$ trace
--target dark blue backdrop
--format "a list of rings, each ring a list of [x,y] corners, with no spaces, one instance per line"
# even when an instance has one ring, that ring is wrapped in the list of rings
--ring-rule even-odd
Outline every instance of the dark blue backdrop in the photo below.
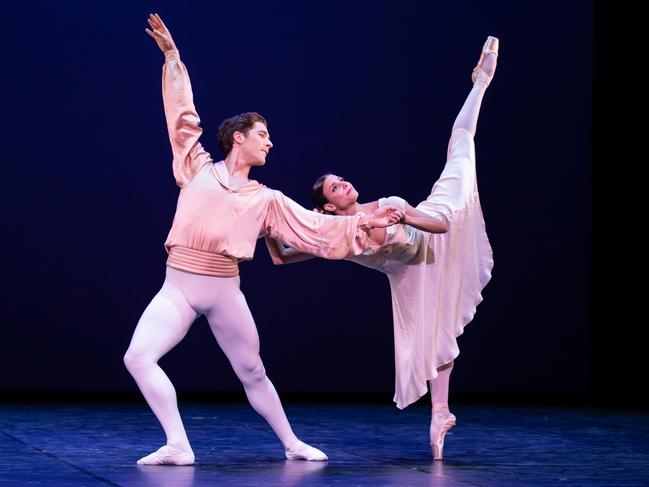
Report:
[[[591,2],[421,2],[407,1],[225,2],[27,2],[15,7],[5,25],[14,42],[4,76],[2,160],[7,213],[4,244],[5,307],[2,328],[0,389],[135,390],[121,360],[140,314],[163,281],[165,257],[163,244],[173,216],[177,194],[170,167],[171,156],[162,109],[160,79],[163,56],[144,30],[148,12],[159,12],[171,30],[192,78],[196,104],[204,127],[203,145],[220,159],[215,132],[222,118],[250,109],[266,115],[275,147],[265,166],[250,175],[310,208],[308,193],[313,180],[326,170],[341,173],[357,185],[362,201],[395,194],[415,204],[425,197],[442,168],[452,122],[471,86],[470,75],[487,34],[500,37],[501,50],[496,77],[484,100],[476,140],[481,199],[495,258],[494,273],[476,317],[460,339],[461,352],[451,388],[456,392],[584,392],[588,378],[588,308],[591,158],[592,10]],[[283,391],[391,391],[393,380],[392,324],[388,281],[383,275],[348,262],[313,261],[286,267],[273,267],[261,240],[254,261],[241,264],[242,287],[259,327],[263,358],[272,380]],[[162,363],[179,389],[239,390],[239,384],[202,318]]]

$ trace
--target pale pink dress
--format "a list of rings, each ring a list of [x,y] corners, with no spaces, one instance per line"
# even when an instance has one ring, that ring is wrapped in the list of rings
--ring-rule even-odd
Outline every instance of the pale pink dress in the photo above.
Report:
[[[481,291],[490,279],[493,265],[492,250],[486,234],[477,186],[474,142],[470,132],[458,128],[452,134],[448,149],[448,158],[444,169],[427,199],[419,204],[416,208],[432,216],[448,220],[449,230],[446,234],[430,234],[402,224],[387,227],[384,245],[379,249],[366,250],[362,255],[346,257],[347,259],[380,271],[388,276],[391,288],[394,326],[395,366],[396,371],[394,400],[398,408],[403,409],[427,393],[427,381],[437,377],[437,368],[455,359],[459,353],[457,338],[472,319],[482,298]],[[394,197],[379,199],[379,206],[388,205],[404,209],[406,202],[402,198]]]

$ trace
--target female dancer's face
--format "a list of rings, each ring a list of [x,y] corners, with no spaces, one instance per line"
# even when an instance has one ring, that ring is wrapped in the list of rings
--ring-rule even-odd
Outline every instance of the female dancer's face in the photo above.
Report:
[[[326,177],[323,186],[323,193],[328,202],[324,208],[328,211],[344,210],[355,203],[358,197],[358,193],[350,182],[346,181],[343,177],[331,174]],[[332,208],[327,207],[331,204]]]

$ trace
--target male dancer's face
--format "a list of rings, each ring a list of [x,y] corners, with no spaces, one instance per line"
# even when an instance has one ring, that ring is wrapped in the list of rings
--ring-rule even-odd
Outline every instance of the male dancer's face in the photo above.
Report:
[[[264,165],[266,161],[266,157],[273,146],[269,134],[267,127],[262,122],[255,122],[254,126],[248,131],[247,135],[244,135],[241,145],[241,153],[246,161],[252,165],[256,166],[260,166]]]

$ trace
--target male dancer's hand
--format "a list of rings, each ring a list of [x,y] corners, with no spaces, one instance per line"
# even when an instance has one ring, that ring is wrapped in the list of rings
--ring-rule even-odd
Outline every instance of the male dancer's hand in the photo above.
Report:
[[[150,35],[156,42],[161,51],[165,53],[170,50],[178,50],[169,31],[158,14],[151,14],[147,20],[152,30],[145,29],[146,33]]]
[[[387,206],[385,207],[375,209],[369,216],[370,227],[377,228],[387,227],[399,222],[404,216],[402,211],[394,207]]]

